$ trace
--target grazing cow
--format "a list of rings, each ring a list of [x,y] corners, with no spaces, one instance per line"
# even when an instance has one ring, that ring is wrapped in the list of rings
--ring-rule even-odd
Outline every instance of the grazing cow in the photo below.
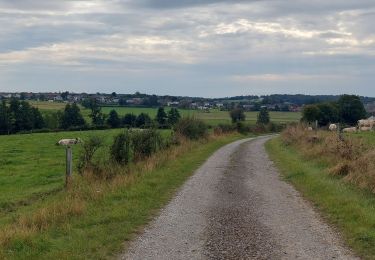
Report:
[[[337,129],[337,125],[335,124],[330,124],[329,126],[329,130],[332,131],[336,131]]]
[[[357,130],[357,128],[355,127],[350,127],[348,128],[344,128],[343,131],[344,132],[350,133],[358,131]]]

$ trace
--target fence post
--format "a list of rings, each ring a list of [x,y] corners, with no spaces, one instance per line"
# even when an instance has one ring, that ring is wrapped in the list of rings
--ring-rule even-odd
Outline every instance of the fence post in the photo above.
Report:
[[[72,181],[72,150],[71,146],[67,146],[66,149],[66,181],[65,185],[68,189],[69,188]]]

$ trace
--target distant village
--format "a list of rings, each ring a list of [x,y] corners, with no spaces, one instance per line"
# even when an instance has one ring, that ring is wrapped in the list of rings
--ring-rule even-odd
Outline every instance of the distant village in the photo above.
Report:
[[[16,98],[22,100],[52,102],[81,103],[87,100],[94,98],[103,106],[116,106],[139,107],[156,107],[160,106],[173,107],[184,109],[192,109],[201,110],[209,112],[211,109],[230,110],[236,107],[240,107],[247,111],[259,111],[262,107],[266,107],[270,111],[300,112],[304,104],[310,104],[318,102],[331,101],[337,100],[338,96],[330,95],[313,96],[307,95],[278,95],[256,96],[254,95],[222,98],[207,98],[193,97],[171,96],[161,96],[144,94],[137,92],[133,94],[101,93],[90,94],[86,93],[73,93],[66,91],[64,92],[42,92],[38,93],[28,92],[0,92],[0,99],[7,99]],[[375,113],[375,98],[361,97],[364,104],[369,113]]]

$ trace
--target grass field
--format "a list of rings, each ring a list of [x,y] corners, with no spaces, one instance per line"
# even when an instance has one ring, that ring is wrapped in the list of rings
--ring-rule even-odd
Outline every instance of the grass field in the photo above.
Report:
[[[54,145],[61,138],[86,137],[94,134],[104,136],[106,145],[110,143],[112,136],[122,130],[48,133],[25,135],[0,136],[0,184],[1,188],[0,199],[0,259],[106,259],[114,257],[123,249],[124,241],[130,239],[136,230],[147,222],[152,214],[169,200],[174,192],[209,155],[221,146],[243,137],[239,135],[218,137],[208,142],[191,142],[172,148],[168,153],[162,152],[139,166],[135,166],[131,175],[120,176],[109,182],[89,182],[75,173],[73,189],[69,191],[64,190],[64,175],[65,171],[64,148]],[[76,146],[73,152],[76,163],[80,147]],[[109,156],[103,152],[98,156]],[[170,131],[163,134],[168,135]]]
[[[207,112],[196,110],[189,110],[179,109],[180,113],[184,116],[194,116],[205,121],[207,123],[211,125],[216,125],[224,123],[231,123],[230,117],[228,111],[220,111],[216,109],[211,110],[209,113]],[[119,115],[124,115],[128,113],[132,113],[138,115],[141,113],[147,113],[153,118],[156,116],[157,110],[156,108],[147,108],[125,107],[103,107],[102,109],[103,113],[108,114],[113,108],[117,111]],[[297,112],[270,112],[271,121],[278,123],[283,123],[294,122],[299,121],[301,117],[301,113]],[[34,106],[38,107],[41,111],[62,110],[66,104],[55,102],[31,102]],[[250,123],[255,123],[256,121],[258,112],[246,112],[246,121]],[[81,111],[85,118],[88,122],[90,121],[89,116],[89,110],[85,109],[81,107]],[[166,110],[168,111],[168,107]]]
[[[66,132],[18,135],[0,136],[0,184],[1,188],[0,197],[0,218],[10,212],[14,211],[17,207],[29,204],[47,194],[61,189],[64,183],[65,165],[65,151],[64,147],[55,145],[57,141],[63,138],[74,138],[79,137],[84,139],[91,135],[98,135],[103,137],[106,144],[109,144],[115,134],[121,131],[119,128],[115,130],[74,132]],[[79,145],[73,148],[74,163],[76,161],[81,148]]]
[[[328,165],[322,162],[317,158],[314,160],[308,159],[293,147],[284,145],[280,138],[276,138],[266,143],[266,148],[272,159],[280,170],[285,180],[291,183],[322,212],[324,217],[341,231],[348,245],[354,249],[359,255],[365,259],[375,259],[375,232],[374,228],[375,224],[375,198],[374,194],[364,189],[361,189],[349,183],[342,178],[329,174]],[[373,133],[364,133],[357,136],[369,140],[373,140]]]

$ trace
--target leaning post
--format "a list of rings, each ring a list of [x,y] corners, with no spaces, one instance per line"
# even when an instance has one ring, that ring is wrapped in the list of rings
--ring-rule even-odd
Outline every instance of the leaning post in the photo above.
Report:
[[[81,141],[79,138],[78,138],[74,138],[76,139],[63,139],[61,140],[56,144],[61,145],[66,147],[66,174],[65,187],[68,188],[71,186],[72,178],[72,171],[73,167],[72,156],[72,145],[74,145],[82,142]]]

